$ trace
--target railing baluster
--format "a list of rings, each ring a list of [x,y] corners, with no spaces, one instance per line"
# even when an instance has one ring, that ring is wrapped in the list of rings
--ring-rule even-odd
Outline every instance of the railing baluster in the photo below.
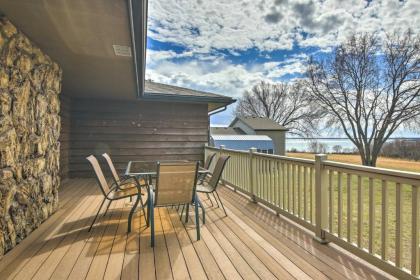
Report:
[[[396,219],[395,248],[395,263],[397,267],[401,267],[402,265],[401,261],[402,251],[402,223],[401,225],[402,219],[402,208],[403,206],[402,201],[401,188],[401,184],[397,182],[396,187]]]
[[[296,165],[292,165],[292,213],[296,215],[296,182]]]
[[[271,176],[270,171],[270,160],[266,159],[266,177],[265,184],[266,182],[265,189],[265,200],[269,202],[271,202],[270,187]]]
[[[374,250],[375,229],[375,198],[374,183],[373,178],[369,178],[369,249],[369,253],[373,254]]]
[[[254,156],[255,165],[254,174],[254,180],[256,184],[255,189],[255,197],[259,197],[260,187],[260,177],[261,179],[260,171],[261,173],[260,166],[260,160],[258,156]]]
[[[308,169],[305,165],[303,168],[304,175],[303,173],[303,181],[304,189],[303,193],[304,193],[303,199],[304,199],[303,203],[304,211],[303,209],[304,215],[304,220],[307,221],[308,219],[308,198],[307,200],[308,194]]]
[[[259,198],[263,198],[264,192],[264,176],[265,172],[264,167],[264,161],[261,157],[260,162],[260,189]]]
[[[291,204],[292,206],[291,199],[291,166],[292,168],[291,164],[287,163],[287,168],[288,172],[287,177],[287,191],[288,203],[287,201],[288,206],[287,208],[290,213],[291,211]]]
[[[286,163],[284,162],[282,162],[282,182],[283,202],[283,210],[286,210],[287,208],[287,204],[286,187],[286,182],[287,184],[286,175],[287,177]]]
[[[352,220],[352,197],[351,174],[347,173],[347,240],[350,244],[352,242],[351,240]]]
[[[381,239],[381,255],[383,260],[387,260],[388,258],[388,205],[388,187],[387,182],[386,180],[382,180],[382,218]]]
[[[302,209],[302,197],[301,184],[300,180],[301,180],[302,166],[298,165],[300,166],[297,166],[297,176],[298,182],[297,180],[298,198],[298,206],[297,213],[299,218],[302,217],[302,213],[301,215]]]
[[[314,168],[311,167],[310,170],[310,207],[311,223],[314,224],[315,220],[315,184],[313,183],[314,181]]]
[[[269,200],[271,204],[276,204],[274,200],[274,180],[273,163],[270,158],[270,160],[268,162],[268,176],[269,174],[268,180],[269,178],[268,182],[269,188],[268,187],[269,193],[268,191],[269,196]]]
[[[333,176],[334,172],[331,170],[329,170],[329,179],[328,183],[329,195],[329,230],[332,234],[333,233],[333,229],[334,213],[334,197],[333,180]]]
[[[362,177],[360,176],[358,176],[358,224],[357,243],[358,247],[362,247],[363,229],[363,198],[362,181]]]
[[[338,208],[338,236],[341,237],[342,237],[342,207],[343,203],[342,194],[342,173],[340,172],[338,172],[338,178],[337,176],[338,183],[337,181],[338,191],[338,202],[337,200]]]
[[[282,200],[281,187],[282,183],[281,168],[281,162],[277,162],[277,174],[278,182],[277,180],[278,192],[278,206],[283,209]]]
[[[419,186],[412,186],[412,240],[411,244],[412,250],[411,269],[411,273],[416,276],[420,274],[420,247],[419,249],[420,235],[420,193]]]
[[[258,194],[259,199],[264,197],[264,172],[265,174],[264,165],[264,161],[261,157],[259,158],[260,164],[259,172],[260,174],[260,190]]]
[[[275,200],[276,204],[275,205],[279,207],[280,205],[280,191],[279,174],[279,163],[280,162],[276,161],[274,163],[274,168],[273,172],[275,173],[274,181],[275,193]]]
[[[271,178],[270,188],[271,190],[272,196],[271,200],[274,205],[278,205],[277,202],[277,188],[276,181],[277,183],[276,176],[276,170],[275,166],[276,166],[275,162],[272,160],[270,160],[271,164],[271,166],[270,173],[272,177]]]

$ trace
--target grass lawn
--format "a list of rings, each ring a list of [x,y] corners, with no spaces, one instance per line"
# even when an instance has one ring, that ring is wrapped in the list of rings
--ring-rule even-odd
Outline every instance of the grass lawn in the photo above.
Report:
[[[354,175],[351,176],[349,186],[347,179],[348,174],[341,174],[341,180],[342,200],[341,198],[342,209],[341,230],[343,239],[347,237],[347,203],[348,193],[351,193],[351,242],[357,242],[357,229],[358,185],[358,177]],[[402,185],[402,198],[403,202],[402,215],[402,257],[404,267],[410,268],[411,252],[411,224],[412,187],[407,185]],[[388,225],[387,229],[388,235],[388,257],[391,261],[395,261],[396,210],[396,184],[393,182],[387,182],[388,194],[387,204],[388,218]],[[382,240],[381,236],[383,203],[382,184],[382,180],[374,180],[375,217],[374,221],[374,252],[379,255],[381,252]],[[368,248],[369,226],[369,179],[366,177],[362,177],[363,208],[362,243],[362,248]],[[420,162],[388,158],[380,158],[378,161],[378,167],[415,172],[420,172]],[[338,234],[338,207],[339,203],[338,196],[338,186],[339,176],[335,172],[332,179],[333,201],[333,223],[332,232]],[[342,162],[356,164],[360,164],[360,159],[358,155],[329,154],[327,159]],[[287,155],[293,157],[314,159],[314,155],[307,153],[288,153]]]
[[[415,161],[400,159],[380,157],[377,163],[377,167],[407,171],[414,172],[420,172],[420,161]],[[355,164],[361,164],[360,156],[353,154],[328,154],[328,159],[334,161]],[[287,153],[287,156],[293,157],[310,159],[314,159],[314,154],[310,153]]]

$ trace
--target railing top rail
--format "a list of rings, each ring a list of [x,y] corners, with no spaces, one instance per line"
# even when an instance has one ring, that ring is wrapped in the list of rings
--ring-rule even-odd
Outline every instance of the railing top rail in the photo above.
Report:
[[[381,175],[393,177],[397,179],[399,178],[404,179],[418,180],[420,186],[420,173],[410,172],[406,171],[402,171],[390,169],[374,167],[365,166],[353,164],[339,162],[327,160],[323,162],[324,166],[329,167],[334,167],[351,171],[351,170],[361,172],[368,173],[372,173],[375,175]]]
[[[285,156],[275,155],[262,153],[254,152],[255,157],[256,156],[285,161],[294,162],[305,164],[314,164],[315,160],[309,159],[298,158]],[[247,154],[250,152],[246,151],[242,151],[224,148],[223,151],[235,153],[240,153]],[[221,149],[213,147],[209,147],[207,146],[208,149],[216,151],[220,151]]]
[[[209,146],[205,146],[205,149],[214,150],[221,150],[218,148]]]
[[[253,153],[256,155],[263,157],[280,160],[286,161],[295,162],[306,164],[314,164],[315,160],[299,158],[285,156],[268,154],[262,153]]]

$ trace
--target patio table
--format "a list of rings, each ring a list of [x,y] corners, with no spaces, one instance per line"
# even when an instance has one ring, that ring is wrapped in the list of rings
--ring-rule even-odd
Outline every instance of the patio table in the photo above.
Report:
[[[186,160],[162,160],[160,161],[129,161],[125,172],[125,176],[129,177],[133,177],[137,182],[140,186],[140,180],[143,179],[146,181],[148,190],[152,184],[152,179],[157,176],[157,166],[158,162],[189,162]],[[201,167],[198,171],[199,174],[208,174],[209,171]],[[149,225],[148,214],[145,218],[147,226]],[[129,225],[131,225],[131,220],[129,220]],[[146,205],[148,205],[147,202],[146,200]],[[149,209],[146,210],[149,211]]]
[[[157,175],[157,163],[160,162],[187,162],[187,160],[163,160],[161,161],[130,161],[127,166],[126,170],[125,175],[131,177],[147,179],[148,182],[151,183],[151,179]],[[199,174],[205,174],[210,173],[210,171],[206,169],[200,167],[198,171]]]

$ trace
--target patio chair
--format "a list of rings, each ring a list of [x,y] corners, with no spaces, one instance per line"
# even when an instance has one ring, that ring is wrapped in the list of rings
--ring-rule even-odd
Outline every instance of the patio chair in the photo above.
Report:
[[[148,205],[149,220],[151,228],[151,246],[154,247],[154,208],[189,204],[194,203],[195,207],[195,212],[197,236],[198,241],[200,238],[200,229],[199,222],[198,207],[202,205],[196,193],[196,188],[198,168],[198,162],[167,162],[163,163],[158,162],[156,184],[154,191],[150,187],[148,190],[149,194]]]
[[[212,194],[216,202],[218,207],[219,207],[219,201],[223,209],[226,216],[227,216],[227,214],[222,201],[221,200],[217,191],[218,184],[224,170],[226,164],[230,156],[222,155],[221,155],[218,160],[215,167],[212,175],[210,179],[207,181],[206,180],[201,183],[197,185],[197,192],[202,193],[204,193],[209,196],[211,194]],[[212,205],[213,207],[213,202]]]
[[[136,185],[135,179],[134,177],[124,176],[119,176],[114,165],[110,157],[107,153],[102,154],[102,155],[105,159],[111,172],[114,181],[113,185],[117,186],[118,189],[122,189],[135,187]],[[141,184],[144,185],[146,181],[142,181]]]
[[[208,155],[205,161],[203,168],[202,167],[203,171],[199,173],[199,180],[201,184],[209,173],[210,175],[210,170],[211,164],[216,155],[216,153],[211,153],[213,154]]]
[[[135,187],[121,190],[118,186],[114,186],[110,188],[105,178],[97,159],[92,154],[86,158],[90,163],[95,173],[98,185],[104,197],[96,214],[94,219],[91,224],[88,231],[90,231],[95,223],[98,216],[102,207],[107,200],[109,201],[105,211],[103,215],[106,215],[111,203],[116,200],[128,198],[136,197],[136,200],[129,214],[128,223],[128,232],[131,232],[131,223],[133,214],[137,207],[140,201],[144,216],[146,216],[144,209],[144,205],[141,196],[141,188],[142,186],[139,181],[135,180]]]

